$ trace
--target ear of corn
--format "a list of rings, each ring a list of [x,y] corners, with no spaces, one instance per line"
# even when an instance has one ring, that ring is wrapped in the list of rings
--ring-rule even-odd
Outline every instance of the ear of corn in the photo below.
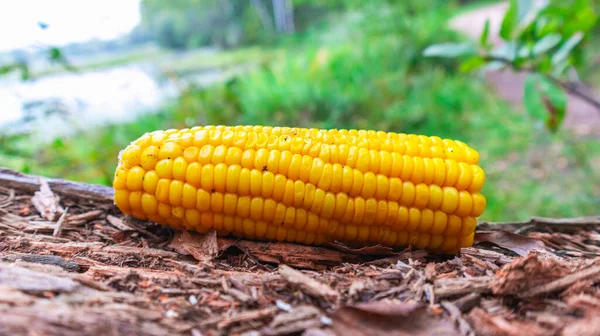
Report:
[[[484,211],[486,200],[480,191],[485,181],[485,173],[478,164],[479,153],[460,141],[418,135],[359,130],[327,130],[296,128],[252,126],[206,126],[188,129],[159,131],[145,134],[122,151],[114,177],[115,203],[124,213],[177,228],[206,232],[214,228],[221,235],[231,234],[255,239],[282,240],[310,244],[321,244],[328,241],[337,240],[352,244],[381,244],[396,247],[409,246],[450,253],[472,245],[478,216]]]

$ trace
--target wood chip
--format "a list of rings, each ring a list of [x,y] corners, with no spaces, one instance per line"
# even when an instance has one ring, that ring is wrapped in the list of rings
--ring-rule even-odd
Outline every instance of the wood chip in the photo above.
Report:
[[[317,298],[324,299],[330,301],[337,302],[339,299],[339,293],[328,286],[315,280],[300,272],[286,265],[280,265],[279,269],[279,273],[290,283],[297,286],[308,294]]]
[[[10,287],[27,293],[40,294],[47,291],[56,292],[70,292],[76,289],[79,285],[78,283],[68,278],[40,272],[4,263],[0,263],[0,285]]]
[[[218,328],[223,329],[227,328],[237,323],[244,323],[255,320],[260,319],[269,318],[275,315],[278,311],[278,307],[269,307],[264,309],[245,312],[240,314],[234,315],[233,317],[225,319],[218,323]]]
[[[56,224],[53,234],[54,237],[58,237],[60,234],[64,223],[68,213],[69,209],[68,207],[67,207],[60,217]]]
[[[444,298],[472,293],[484,293],[490,291],[490,286],[494,278],[486,276],[484,277],[462,278],[457,279],[447,278],[436,280],[434,290],[436,296],[440,298]]]
[[[40,179],[40,190],[35,192],[34,196],[32,197],[31,202],[42,217],[50,221],[55,221],[58,215],[61,211],[61,208],[59,204],[59,199],[52,191],[50,187],[45,179]]]
[[[529,290],[524,293],[520,294],[521,297],[532,297],[546,294],[562,290],[575,283],[579,281],[586,280],[600,280],[600,265],[594,267],[588,268],[572,274],[567,275],[563,277],[553,281],[533,288]]]

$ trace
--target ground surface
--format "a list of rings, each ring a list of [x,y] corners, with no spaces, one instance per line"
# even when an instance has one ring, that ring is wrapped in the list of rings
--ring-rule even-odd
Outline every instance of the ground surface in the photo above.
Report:
[[[42,180],[0,168],[0,335],[262,335],[600,335],[600,218],[561,220],[536,219],[529,222],[500,226],[481,223],[478,229],[476,246],[453,256],[435,256],[421,250],[394,251],[381,246],[352,250],[340,245],[318,247],[217,238],[214,234],[201,235],[175,231],[153,224],[124,217],[111,203],[111,189],[55,180]]]
[[[499,2],[499,3],[482,6],[476,9],[462,13],[453,18],[449,23],[452,28],[477,40],[481,34],[483,28],[486,20],[490,19],[490,40],[495,46],[504,43],[499,36],[499,29],[504,15],[508,7],[508,2]],[[572,129],[577,133],[583,135],[600,135],[600,111],[579,98],[569,94],[567,112],[564,123],[566,127]],[[526,75],[522,73],[517,73],[507,70],[502,71],[491,71],[486,74],[486,79],[498,93],[502,97],[515,106],[522,106],[524,82]],[[596,91],[596,96],[600,96],[600,92]]]

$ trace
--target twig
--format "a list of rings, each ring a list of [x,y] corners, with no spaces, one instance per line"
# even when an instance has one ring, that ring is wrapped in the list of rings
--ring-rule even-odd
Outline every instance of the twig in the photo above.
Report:
[[[493,281],[493,277],[485,276],[480,277],[464,278],[451,279],[453,278],[441,279],[436,280],[434,290],[436,297],[443,298],[459,295],[463,295],[471,293],[485,293],[490,291],[490,285]]]
[[[587,103],[592,106],[600,113],[600,100],[589,93],[581,91],[581,84],[567,81],[563,81],[551,75],[547,74],[541,73],[538,69],[529,67],[516,67],[511,60],[506,58],[488,55],[487,55],[482,58],[486,61],[500,62],[501,63],[508,66],[512,69],[518,72],[537,73],[541,74],[554,83],[558,85],[570,93],[580,98]]]
[[[66,180],[58,179],[45,178],[54,193],[63,196],[71,197],[92,202],[113,204],[113,189],[109,187],[75,182]],[[40,189],[40,185],[39,178],[34,176],[25,174],[6,168],[0,167],[0,185],[8,188],[25,191],[33,193]]]
[[[63,223],[64,223],[66,218],[69,211],[69,210],[68,206],[60,217],[56,224],[53,234],[54,237],[58,237],[60,234],[62,229]]]
[[[554,228],[560,228],[564,231],[568,231],[570,229],[578,229],[584,226],[589,226],[600,225],[600,216],[589,216],[587,217],[561,218],[533,217],[528,221],[506,222],[487,222],[483,221],[478,223],[478,230],[498,229],[501,225],[502,228],[518,234],[524,234],[534,229],[542,227],[550,226]]]

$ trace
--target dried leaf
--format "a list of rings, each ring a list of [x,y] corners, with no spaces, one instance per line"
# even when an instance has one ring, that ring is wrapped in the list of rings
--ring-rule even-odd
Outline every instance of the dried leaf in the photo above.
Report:
[[[201,234],[193,232],[189,232],[184,230],[185,231],[177,231],[170,245],[174,249],[181,254],[188,255],[192,255],[196,260],[205,262],[213,259],[218,256],[219,250],[217,240],[216,231],[212,230],[205,234]]]
[[[498,231],[493,231],[477,232],[475,235],[475,243],[489,242],[514,252],[522,256],[526,256],[531,250],[538,249],[545,249],[546,247],[544,243],[540,240],[517,234],[502,230]]]
[[[387,303],[379,300],[379,302],[365,303],[352,306],[345,306],[336,311],[333,316],[333,328],[336,335],[353,336],[371,335],[392,336],[424,335],[460,335],[455,327],[451,322],[442,320],[429,312],[426,305],[415,303]]]
[[[57,219],[59,213],[62,212],[59,203],[59,198],[53,193],[48,184],[44,179],[40,179],[40,190],[35,192],[35,193],[31,200],[33,205],[38,211],[42,217],[50,221],[53,221]]]

